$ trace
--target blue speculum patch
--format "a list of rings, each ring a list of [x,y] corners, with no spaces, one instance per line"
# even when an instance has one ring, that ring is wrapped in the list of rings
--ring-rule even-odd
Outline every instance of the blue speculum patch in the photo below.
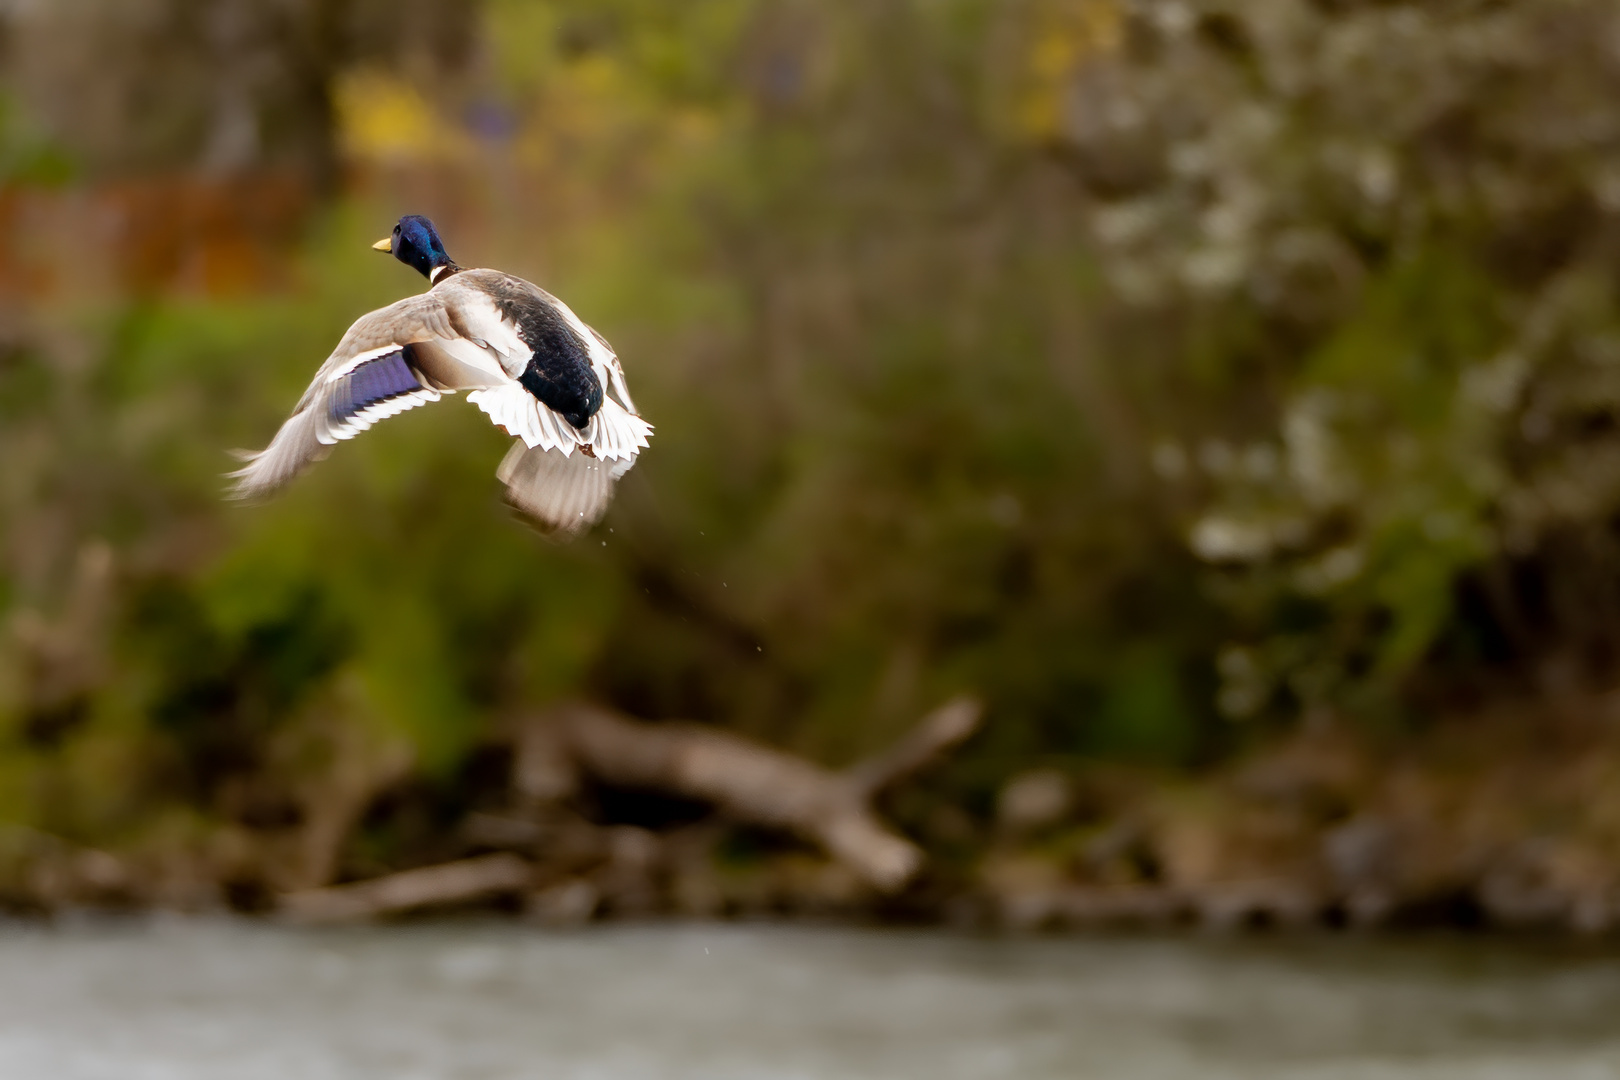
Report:
[[[330,418],[337,422],[346,421],[368,407],[423,388],[405,360],[405,347],[398,351],[362,363],[346,376],[332,397],[329,409]]]

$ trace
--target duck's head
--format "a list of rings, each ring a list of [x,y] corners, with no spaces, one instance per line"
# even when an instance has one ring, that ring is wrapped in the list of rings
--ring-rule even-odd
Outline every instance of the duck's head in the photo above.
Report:
[[[375,250],[391,253],[395,258],[420,272],[432,282],[443,276],[440,271],[456,266],[444,249],[442,242],[433,224],[428,218],[418,215],[407,215],[399,219],[390,236],[372,245]]]

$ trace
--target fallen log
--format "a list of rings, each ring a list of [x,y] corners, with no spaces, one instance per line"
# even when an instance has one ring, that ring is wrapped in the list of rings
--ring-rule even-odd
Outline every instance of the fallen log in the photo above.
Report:
[[[303,890],[283,895],[279,905],[279,915],[290,921],[305,923],[327,923],[356,921],[428,906],[469,902],[528,889],[533,878],[533,866],[526,860],[510,853],[500,853],[391,874],[362,882]]]
[[[900,890],[921,869],[922,851],[881,823],[870,804],[878,793],[929,765],[976,730],[983,711],[978,700],[962,696],[938,708],[890,750],[841,772],[830,771],[803,759],[712,728],[686,723],[643,724],[597,706],[580,703],[558,706],[519,726],[514,784],[519,795],[532,806],[554,803],[576,792],[585,775],[613,787],[652,790],[707,802],[732,820],[788,831],[817,844],[881,892]]]

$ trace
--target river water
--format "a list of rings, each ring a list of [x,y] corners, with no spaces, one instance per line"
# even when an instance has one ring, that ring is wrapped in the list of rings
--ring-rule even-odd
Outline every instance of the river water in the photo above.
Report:
[[[228,920],[0,927],[0,1080],[910,1080],[1105,1078],[1132,1080],[1309,1078],[1543,1080],[1620,1078],[1620,955],[1470,941],[1253,938],[985,939],[922,931],[866,931],[727,925],[589,929],[562,933],[487,921],[306,932]]]

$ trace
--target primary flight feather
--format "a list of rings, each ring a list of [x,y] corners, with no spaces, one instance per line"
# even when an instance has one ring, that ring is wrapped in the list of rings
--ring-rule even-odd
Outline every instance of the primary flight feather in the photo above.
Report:
[[[409,214],[376,247],[426,276],[430,289],[363,316],[350,327],[268,447],[246,457],[245,467],[231,474],[234,497],[252,498],[276,491],[338,442],[350,438],[384,418],[461,390],[515,441],[496,471],[510,502],[548,530],[577,533],[600,519],[610,502],[615,482],[630,469],[653,428],[636,413],[619,360],[607,342],[555,297],[523,279],[494,270],[460,268],[449,258],[431,221]]]

